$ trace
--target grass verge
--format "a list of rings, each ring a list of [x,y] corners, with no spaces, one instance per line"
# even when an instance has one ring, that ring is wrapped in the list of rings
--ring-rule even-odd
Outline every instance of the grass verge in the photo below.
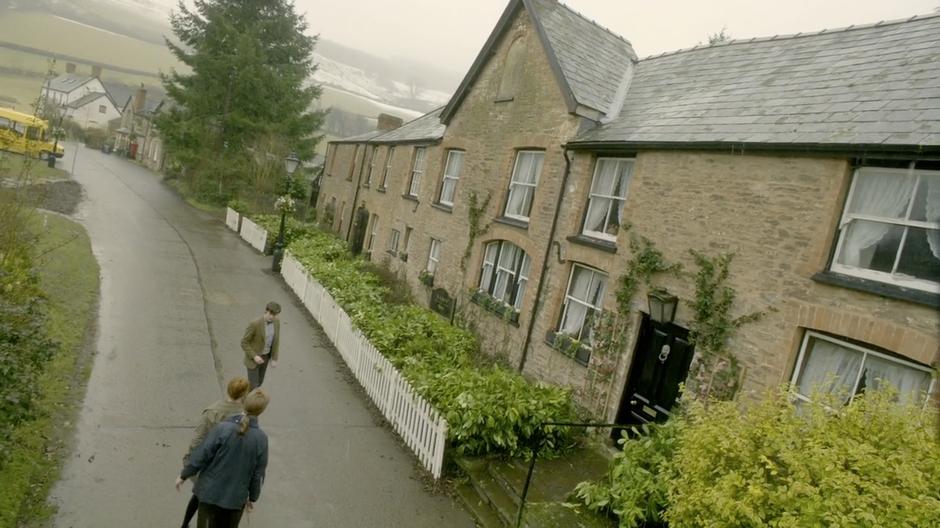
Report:
[[[37,227],[43,231],[37,254],[42,255],[37,262],[42,288],[49,298],[49,335],[61,343],[61,353],[51,360],[41,378],[42,397],[39,402],[40,418],[24,424],[15,431],[10,461],[0,474],[0,528],[38,526],[53,513],[45,501],[50,488],[58,478],[75,414],[80,404],[91,365],[87,352],[97,306],[99,287],[99,268],[91,250],[90,239],[82,226],[55,214],[42,213],[36,215]]]
[[[218,218],[225,218],[226,207],[221,205],[211,204],[200,201],[194,197],[187,187],[185,183],[178,179],[174,178],[172,179],[164,179],[165,183],[182,197],[188,204],[197,209]]]
[[[68,171],[58,168],[49,168],[47,162],[43,160],[25,158],[21,155],[8,152],[0,152],[0,179],[9,179],[14,180],[23,177],[24,174],[28,174],[28,179],[30,183],[36,183],[54,180],[69,179]],[[61,165],[61,161],[57,159],[58,165]]]

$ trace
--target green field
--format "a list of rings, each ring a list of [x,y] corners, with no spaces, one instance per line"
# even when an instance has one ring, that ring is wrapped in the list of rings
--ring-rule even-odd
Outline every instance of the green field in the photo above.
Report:
[[[149,72],[168,71],[179,64],[165,46],[97,29],[48,14],[15,12],[0,16],[0,41],[41,49],[49,52],[73,56],[89,61]]]

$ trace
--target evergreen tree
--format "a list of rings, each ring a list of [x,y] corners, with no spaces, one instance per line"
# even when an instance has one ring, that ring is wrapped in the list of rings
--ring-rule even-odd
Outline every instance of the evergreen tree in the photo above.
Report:
[[[181,1],[171,17],[171,25],[178,44],[167,39],[168,48],[188,68],[188,72],[174,70],[163,78],[163,84],[175,105],[158,117],[157,124],[174,156],[187,168],[193,178],[217,183],[216,197],[223,199],[237,192],[238,183],[248,178],[251,157],[258,161],[258,154],[280,158],[289,151],[294,151],[302,158],[309,158],[320,138],[317,134],[323,120],[323,113],[310,109],[320,95],[320,87],[312,84],[311,78],[316,68],[311,56],[318,38],[305,35],[307,24],[290,0],[194,0],[192,10]]]

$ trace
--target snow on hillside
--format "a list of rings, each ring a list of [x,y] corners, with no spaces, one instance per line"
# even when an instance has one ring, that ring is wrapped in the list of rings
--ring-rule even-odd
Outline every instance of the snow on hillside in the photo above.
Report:
[[[314,76],[316,82],[381,103],[413,108],[415,101],[422,103],[429,110],[446,104],[450,97],[449,93],[433,90],[415,88],[404,82],[382,78],[356,67],[341,63],[319,54],[315,52],[314,60],[318,65],[318,69]],[[419,112],[415,115],[420,115],[425,112]]]

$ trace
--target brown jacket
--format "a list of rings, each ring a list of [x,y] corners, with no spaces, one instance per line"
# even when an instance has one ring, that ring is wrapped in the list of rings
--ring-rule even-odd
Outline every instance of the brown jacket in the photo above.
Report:
[[[264,319],[261,317],[251,322],[247,327],[244,335],[241,341],[241,346],[244,352],[244,363],[247,368],[253,370],[258,366],[254,361],[254,355],[261,355],[264,349],[265,339]],[[279,342],[280,334],[280,320],[274,320],[274,336],[271,348],[270,360],[278,361]]]
[[[233,415],[242,413],[243,409],[242,401],[231,402],[223,398],[203,410],[198,426],[196,428],[188,450],[183,459],[183,466],[187,464],[191,453],[199,446],[214,426]]]

